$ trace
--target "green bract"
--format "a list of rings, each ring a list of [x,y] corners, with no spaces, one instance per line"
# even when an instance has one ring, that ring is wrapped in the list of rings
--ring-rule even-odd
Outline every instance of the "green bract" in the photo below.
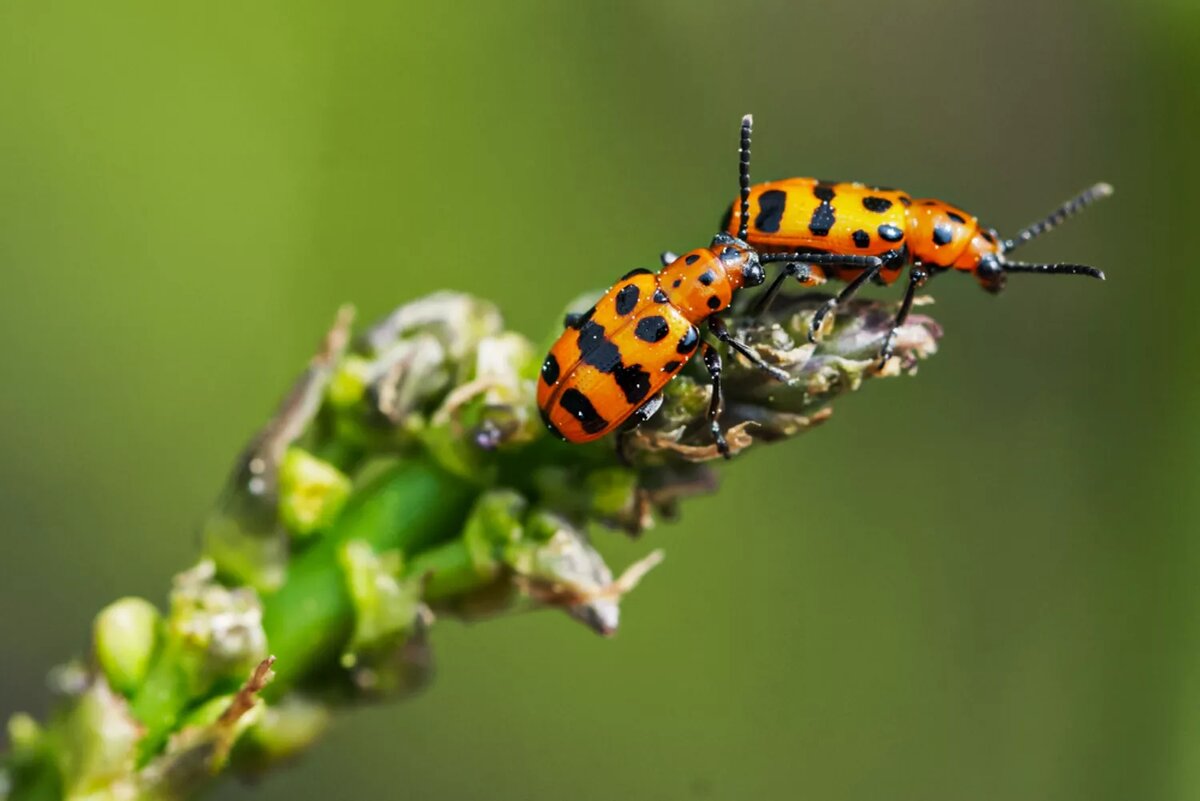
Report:
[[[127,695],[133,692],[145,676],[160,639],[161,615],[155,607],[144,599],[128,597],[119,600],[104,608],[96,617],[93,629],[94,647],[97,661],[109,684],[117,691]]]

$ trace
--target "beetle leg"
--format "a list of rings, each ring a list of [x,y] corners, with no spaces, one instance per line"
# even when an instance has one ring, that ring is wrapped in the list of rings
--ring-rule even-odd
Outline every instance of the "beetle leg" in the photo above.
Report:
[[[904,324],[911,310],[916,290],[925,283],[928,278],[928,273],[919,266],[915,265],[910,268],[908,285],[900,308],[885,339],[879,355],[879,366],[883,367],[893,354],[897,329]]]
[[[884,260],[877,256],[868,256],[853,254],[823,253],[805,253],[785,254],[775,253],[760,257],[763,262],[785,262],[784,272],[777,276],[754,309],[754,316],[757,317],[766,312],[780,290],[787,276],[793,277],[803,285],[813,286],[824,282],[824,276],[817,277],[811,273],[810,266],[838,266],[866,268],[876,276],[884,264]]]
[[[664,399],[660,392],[644,403],[622,424],[617,433],[616,442],[616,450],[619,461],[626,467],[633,467],[626,445],[628,437],[638,425],[650,419],[662,406]]]
[[[708,420],[715,444],[721,455],[727,460],[731,458],[729,447],[719,425],[719,419],[723,405],[722,381],[721,380],[722,364],[719,351],[706,341],[703,346],[703,360],[711,380],[711,394],[708,412]]]
[[[789,374],[779,368],[767,363],[749,346],[735,338],[728,330],[723,320],[714,315],[708,318],[708,325],[713,334],[722,342],[751,362],[753,365],[766,372],[774,378],[782,382],[788,382],[792,379]]]
[[[817,309],[810,324],[809,337],[809,342],[816,342],[818,333],[824,320],[836,307],[849,301],[866,282],[878,275],[884,265],[881,260],[879,263],[863,270],[860,274],[847,284],[837,296],[828,300]]]
[[[753,307],[750,315],[752,319],[758,320],[767,312],[781,290],[787,277],[793,277],[803,284],[809,283],[811,277],[808,265],[803,263],[794,263],[790,262],[785,264],[784,268],[776,277],[765,292],[761,293],[758,300]]]

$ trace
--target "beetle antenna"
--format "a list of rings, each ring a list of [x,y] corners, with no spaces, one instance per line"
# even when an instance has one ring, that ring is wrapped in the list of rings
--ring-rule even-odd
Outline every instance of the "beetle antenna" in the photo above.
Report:
[[[739,167],[740,211],[738,233],[738,238],[744,241],[748,235],[750,182],[750,153],[753,118],[750,113],[743,117],[740,130]]]
[[[1078,194],[1041,220],[1024,228],[1012,238],[1005,241],[1001,244],[1001,252],[1006,253],[1028,242],[1038,236],[1056,227],[1067,219],[1099,200],[1110,196],[1114,190],[1109,183],[1098,183]]]
[[[1105,281],[1105,274],[1101,270],[1087,265],[1063,263],[1053,264],[1042,264],[1018,262],[1002,262],[1001,266],[1005,272],[1016,272],[1054,274],[1084,275]]]

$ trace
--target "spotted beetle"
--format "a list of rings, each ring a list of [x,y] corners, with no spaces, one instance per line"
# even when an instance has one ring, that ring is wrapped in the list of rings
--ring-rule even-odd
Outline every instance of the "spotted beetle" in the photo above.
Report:
[[[585,443],[619,429],[624,434],[654,414],[662,404],[661,390],[700,349],[712,384],[708,421],[719,452],[728,459],[730,451],[718,423],[722,405],[721,357],[710,341],[701,342],[700,325],[704,324],[711,335],[778,380],[789,381],[787,373],[764,362],[751,348],[731,335],[720,316],[739,289],[761,285],[765,281],[764,263],[804,260],[815,265],[878,271],[884,264],[879,256],[841,253],[818,254],[779,252],[763,257],[745,241],[749,220],[751,115],[742,119],[739,158],[740,217],[732,233],[718,233],[710,245],[679,256],[664,253],[662,270],[657,273],[637,268],[618,281],[585,313],[567,316],[566,330],[552,346],[541,368],[536,399],[543,419],[552,433],[569,442]]]
[[[916,290],[935,274],[951,270],[974,274],[984,289],[995,294],[1003,289],[1009,272],[1080,274],[1103,280],[1103,271],[1081,264],[1033,264],[1008,260],[1006,255],[1112,192],[1110,184],[1098,182],[1010,239],[1002,240],[995,230],[981,226],[977,218],[948,203],[935,199],[914,199],[907,192],[869,186],[855,182],[833,182],[807,178],[791,178],[752,186],[749,199],[750,225],[732,220],[735,208],[746,214],[744,196],[731,205],[721,225],[723,230],[744,232],[743,240],[763,254],[790,251],[818,254],[867,254],[879,256],[880,264],[864,267],[840,263],[831,267],[807,262],[809,255],[788,264],[761,296],[755,308],[760,314],[767,309],[789,275],[807,284],[818,284],[830,279],[849,281],[839,294],[820,308],[812,320],[808,338],[815,340],[825,318],[837,305],[849,300],[869,279],[889,286],[909,266],[909,280],[903,301],[879,354],[883,363],[891,356],[896,333],[910,311]]]

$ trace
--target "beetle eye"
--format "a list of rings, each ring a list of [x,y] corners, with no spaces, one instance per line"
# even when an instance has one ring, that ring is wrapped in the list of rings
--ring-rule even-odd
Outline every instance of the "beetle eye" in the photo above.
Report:
[[[762,284],[765,280],[765,272],[758,260],[753,260],[744,266],[743,271],[743,278],[745,286],[757,286]]]
[[[986,254],[979,262],[977,269],[978,274],[984,278],[990,278],[1003,273],[1003,268],[999,261],[994,254]]]

